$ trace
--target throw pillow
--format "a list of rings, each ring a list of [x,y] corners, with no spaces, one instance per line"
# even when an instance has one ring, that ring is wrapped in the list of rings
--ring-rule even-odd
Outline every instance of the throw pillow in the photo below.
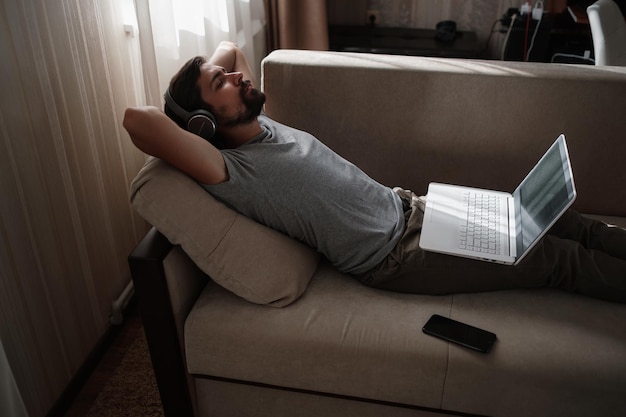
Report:
[[[161,160],[150,157],[131,184],[131,204],[140,215],[168,238],[171,243],[180,245],[197,266],[217,283],[232,292],[254,303],[280,307],[288,305],[297,299],[305,290],[318,265],[319,255],[311,248],[283,234],[256,222],[234,211],[213,197],[190,177]]]

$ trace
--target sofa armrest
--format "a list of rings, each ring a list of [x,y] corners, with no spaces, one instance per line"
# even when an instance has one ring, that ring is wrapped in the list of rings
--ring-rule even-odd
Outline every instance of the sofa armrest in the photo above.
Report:
[[[166,416],[194,416],[194,411],[190,381],[187,374],[184,353],[181,346],[182,332],[178,328],[181,302],[184,297],[179,293],[172,296],[168,283],[165,263],[166,259],[176,247],[153,227],[129,256],[129,263],[153,366],[164,410]]]

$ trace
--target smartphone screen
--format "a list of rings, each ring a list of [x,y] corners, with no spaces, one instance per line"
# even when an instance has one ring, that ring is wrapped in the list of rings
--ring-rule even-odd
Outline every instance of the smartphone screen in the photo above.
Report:
[[[438,315],[433,315],[428,321],[423,328],[423,332],[430,335],[441,338],[447,341],[455,343],[480,352],[486,353],[490,350],[496,339],[496,335],[494,333],[478,328]]]

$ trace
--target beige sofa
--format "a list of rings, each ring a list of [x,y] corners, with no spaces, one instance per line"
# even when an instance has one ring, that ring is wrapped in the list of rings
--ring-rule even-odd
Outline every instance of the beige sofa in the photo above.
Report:
[[[132,205],[160,231],[152,229],[129,258],[163,403],[168,416],[408,416],[464,415],[515,416],[626,416],[626,306],[551,290],[523,290],[441,296],[406,295],[371,289],[338,272],[308,248],[239,215],[219,203],[188,178],[153,158],[132,183]],[[566,133],[579,196],[574,206],[580,211],[626,227],[626,173],[623,162],[626,151],[626,68],[534,64],[283,50],[271,53],[263,63],[263,87],[268,96],[266,113],[278,121],[308,131],[382,183],[425,193],[429,181],[449,182],[511,191],[559,134]],[[498,340],[489,354],[476,353],[423,334],[421,328],[432,314],[441,314],[497,333]]]

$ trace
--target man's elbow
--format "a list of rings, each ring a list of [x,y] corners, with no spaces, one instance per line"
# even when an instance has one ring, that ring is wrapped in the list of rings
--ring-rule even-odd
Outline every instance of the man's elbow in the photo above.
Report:
[[[130,107],[125,110],[123,121],[123,126],[128,132],[132,136],[136,130],[138,123],[137,118],[138,120],[140,111],[136,108]]]
[[[144,138],[144,133],[146,129],[147,122],[144,116],[145,111],[141,108],[131,107],[126,109],[122,124],[123,126],[129,134],[131,140],[136,147],[146,153],[146,146]]]

